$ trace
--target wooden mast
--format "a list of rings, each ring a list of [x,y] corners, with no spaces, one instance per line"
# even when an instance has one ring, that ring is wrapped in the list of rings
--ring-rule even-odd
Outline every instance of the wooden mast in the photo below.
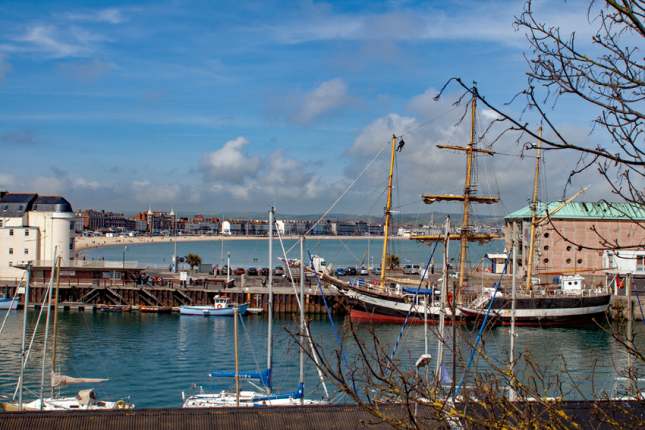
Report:
[[[464,191],[462,195],[448,194],[422,194],[422,200],[427,204],[443,201],[450,202],[458,201],[463,202],[463,220],[460,233],[449,233],[446,237],[450,240],[460,240],[459,268],[457,298],[457,302],[460,302],[461,291],[466,277],[467,245],[469,241],[484,242],[499,238],[497,234],[483,233],[475,233],[471,231],[470,208],[471,203],[492,204],[499,202],[499,197],[476,195],[476,186],[473,182],[474,158],[475,154],[479,153],[491,156],[495,154],[493,150],[477,147],[476,128],[477,88],[473,85],[471,104],[471,131],[470,140],[467,146],[445,145],[436,145],[441,149],[456,150],[466,152],[466,172],[464,184]],[[425,242],[436,241],[443,241],[446,236],[436,234],[411,236],[411,239]]]
[[[388,177],[387,192],[387,198],[385,210],[384,238],[381,263],[380,286],[381,290],[385,289],[386,263],[388,248],[389,231],[391,216],[392,190],[393,174],[395,158],[396,144],[396,137],[393,133],[391,140],[391,151],[390,168]]]
[[[535,172],[533,184],[532,200],[530,205],[531,213],[530,238],[527,262],[527,267],[526,290],[532,290],[532,281],[535,247],[535,237],[537,222],[537,211],[539,184],[540,163],[541,157],[541,148],[542,126],[538,130],[538,138],[536,148],[536,157]]]
[[[463,203],[463,220],[460,235],[459,273],[458,282],[459,290],[458,295],[463,287],[467,257],[468,234],[470,231],[470,197],[472,190],[473,150],[476,138],[476,117],[477,99],[475,93],[472,98],[471,105],[471,134],[470,141],[466,149],[467,160],[466,167],[466,174],[464,186]]]

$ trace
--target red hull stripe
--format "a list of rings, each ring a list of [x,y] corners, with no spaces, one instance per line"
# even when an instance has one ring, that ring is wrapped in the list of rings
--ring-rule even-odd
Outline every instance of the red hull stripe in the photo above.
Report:
[[[400,316],[386,315],[375,313],[371,313],[353,309],[350,312],[350,317],[352,321],[362,323],[381,323],[400,324],[405,321],[405,317]],[[424,320],[422,318],[410,317],[408,320],[408,324],[423,324]],[[438,319],[432,319],[428,318],[428,324],[435,325],[439,323]],[[446,325],[450,325],[451,321],[449,317],[446,317],[445,321]],[[457,321],[457,324],[463,323],[463,321]]]

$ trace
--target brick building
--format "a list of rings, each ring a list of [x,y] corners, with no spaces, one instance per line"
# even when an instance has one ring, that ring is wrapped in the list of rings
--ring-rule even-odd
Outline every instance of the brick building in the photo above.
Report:
[[[128,218],[122,213],[118,213],[101,210],[86,209],[81,211],[76,216],[81,219],[84,230],[102,231],[109,230],[125,230],[129,231],[137,229],[135,220]]]
[[[538,272],[566,272],[585,271],[590,273],[594,270],[602,271],[604,250],[615,248],[614,244],[632,249],[645,249],[645,205],[600,202],[590,203],[570,203],[540,223],[536,231],[535,266]],[[506,216],[504,229],[505,247],[509,252],[512,248],[512,233],[514,226],[519,234],[518,257],[519,273],[524,275],[529,251],[531,209],[527,206]],[[560,206],[559,202],[539,203],[537,214],[538,218],[546,216]]]

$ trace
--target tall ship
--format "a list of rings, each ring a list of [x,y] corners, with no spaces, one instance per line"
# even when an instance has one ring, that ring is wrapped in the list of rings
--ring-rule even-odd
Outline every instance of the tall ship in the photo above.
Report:
[[[470,102],[471,122],[470,142],[465,146],[437,145],[442,149],[460,151],[466,154],[466,170],[463,193],[459,195],[455,194],[427,194],[422,196],[423,203],[430,204],[441,202],[463,202],[463,217],[461,226],[455,232],[451,231],[449,219],[444,227],[443,233],[424,235],[411,235],[410,239],[426,243],[444,242],[444,260],[442,277],[436,282],[441,284],[441,289],[429,281],[425,288],[421,288],[421,283],[416,287],[403,287],[388,277],[389,240],[392,211],[392,183],[397,149],[402,147],[402,141],[397,145],[397,137],[393,135],[391,141],[390,166],[387,185],[387,197],[384,216],[384,237],[381,262],[380,279],[364,282],[347,283],[329,276],[324,277],[326,281],[336,286],[347,299],[351,307],[350,316],[353,320],[362,321],[399,323],[405,320],[411,322],[438,321],[440,316],[463,318],[458,306],[463,302],[462,291],[467,283],[468,243],[472,241],[484,242],[499,238],[496,234],[475,231],[471,223],[471,204],[493,204],[499,201],[498,196],[483,196],[477,194],[477,186],[473,174],[476,156],[480,154],[490,156],[494,154],[491,150],[478,147],[476,128],[477,97],[475,92]],[[447,297],[449,273],[447,260],[449,244],[453,239],[460,242],[459,262],[454,295],[449,292]],[[428,275],[427,269],[422,274],[423,278]]]
[[[584,278],[577,272],[560,274],[553,283],[540,282],[540,273],[536,273],[536,232],[540,226],[548,223],[549,219],[575,199],[584,189],[555,206],[542,204],[538,201],[540,176],[541,148],[541,138],[542,128],[538,130],[539,138],[536,145],[536,160],[532,196],[530,207],[531,217],[528,228],[529,244],[525,277],[522,288],[514,292],[507,289],[491,288],[485,289],[478,298],[469,304],[460,306],[461,312],[468,317],[481,317],[488,313],[491,315],[493,324],[509,325],[513,322],[518,325],[533,326],[558,326],[589,322],[596,318],[602,318],[609,307],[611,294],[608,288],[604,286],[598,287],[586,286]],[[515,261],[519,233],[514,222],[512,232],[513,253]],[[517,264],[513,263],[513,286],[517,272]]]

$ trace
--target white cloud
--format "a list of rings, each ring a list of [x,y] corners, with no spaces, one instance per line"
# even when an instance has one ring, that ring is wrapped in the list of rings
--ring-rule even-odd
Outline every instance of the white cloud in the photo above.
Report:
[[[112,24],[118,24],[124,22],[126,19],[122,10],[115,8],[102,9],[102,10],[87,12],[69,13],[65,15],[66,18],[73,21],[102,22]]]
[[[164,204],[168,205],[179,200],[181,188],[179,184],[167,184],[153,183],[148,180],[132,180],[130,191],[136,201],[142,204]]]
[[[4,173],[0,173],[0,190],[5,191],[10,189],[14,186],[15,182],[15,179],[13,175]]]
[[[238,183],[243,182],[245,178],[256,176],[260,163],[260,158],[248,156],[243,151],[245,146],[249,143],[247,139],[243,137],[236,137],[238,138],[226,142],[222,148],[208,154],[203,159],[201,169],[212,179],[230,183]]]
[[[99,36],[82,29],[74,28],[64,31],[52,25],[39,25],[30,26],[25,33],[16,40],[26,45],[28,50],[35,50],[57,58],[83,56],[89,54],[92,50],[91,44],[103,39]]]
[[[318,87],[305,94],[294,116],[295,120],[302,123],[308,123],[321,116],[343,105],[348,101],[347,86],[345,82],[339,78],[334,79],[322,82]]]
[[[11,65],[7,62],[6,56],[1,53],[0,54],[0,82],[3,80],[11,69]]]

